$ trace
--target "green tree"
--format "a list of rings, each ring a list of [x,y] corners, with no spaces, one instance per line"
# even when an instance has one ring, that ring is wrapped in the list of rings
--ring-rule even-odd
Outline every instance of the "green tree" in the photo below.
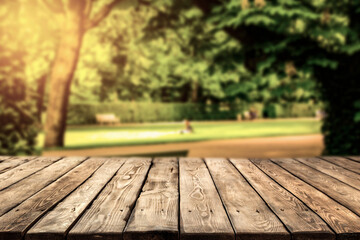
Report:
[[[360,124],[355,121],[356,109],[354,104],[359,98],[359,84],[357,80],[360,73],[356,66],[359,61],[359,53],[360,47],[359,34],[360,26],[356,20],[359,16],[360,1],[260,1],[250,2],[243,0],[243,7],[236,1],[231,1],[225,5],[213,8],[214,14],[211,21],[217,22],[219,27],[231,29],[230,33],[245,44],[244,59],[250,69],[257,70],[264,61],[273,61],[268,65],[268,69],[282,69],[285,73],[292,63],[295,76],[299,72],[311,72],[318,82],[322,98],[326,105],[327,117],[324,122],[323,129],[327,154],[359,154],[360,144]]]
[[[221,46],[224,41],[228,44],[240,45],[223,32],[218,32],[214,38],[212,32],[213,26],[207,24],[203,25],[202,12],[196,8],[190,9],[184,12],[184,23],[176,29],[158,29],[149,34],[150,30],[144,30],[158,10],[148,7],[140,7],[127,9],[114,9],[110,15],[98,27],[88,32],[84,40],[78,67],[74,79],[74,84],[72,94],[72,102],[93,99],[99,101],[113,101],[115,96],[122,100],[140,101],[185,102],[189,101],[196,102],[203,102],[208,98],[224,98],[223,84],[236,81],[241,70],[234,68],[230,71],[225,72],[220,68],[213,65],[213,58],[218,50],[209,46]]]
[[[152,98],[167,102],[205,102],[210,99],[215,100],[225,99],[224,86],[237,81],[243,70],[239,64],[235,64],[231,61],[227,61],[229,65],[234,65],[226,71],[214,64],[215,58],[218,53],[230,46],[239,47],[239,43],[232,39],[224,31],[217,31],[211,23],[204,22],[204,15],[198,8],[183,8],[172,7],[171,2],[163,1],[155,1],[149,6],[153,11],[151,18],[146,22],[145,35],[142,40],[142,44],[149,50],[147,55],[152,61],[148,71],[151,83],[157,91],[152,91]]]
[[[225,31],[242,44],[242,50],[228,56],[245,65],[248,70],[255,74],[261,72],[266,76],[275,72],[281,78],[288,76],[292,79],[300,79],[302,74],[310,74],[317,80],[322,99],[325,103],[327,116],[323,125],[327,154],[359,154],[360,148],[360,122],[357,117],[359,96],[359,83],[357,79],[360,75],[360,69],[356,67],[360,59],[360,43],[359,39],[360,25],[358,21],[360,10],[360,1],[342,1],[322,0],[312,1],[278,0],[274,1],[258,0],[235,0],[223,1],[213,0],[207,1],[197,0],[192,2],[188,1],[174,1],[170,4],[172,13],[195,5],[202,9],[208,21],[216,26],[219,31]],[[163,16],[159,13],[158,20]],[[176,15],[172,19],[177,19]]]
[[[60,28],[60,40],[56,51],[56,55],[51,68],[50,77],[49,101],[47,111],[47,117],[45,127],[45,147],[58,147],[64,145],[64,137],[66,126],[67,108],[70,95],[70,89],[71,85],[78,61],[83,38],[85,33],[96,26],[110,13],[113,8],[119,4],[121,0],[104,1],[82,0],[73,1],[69,0],[59,0],[53,1],[43,0],[43,4],[47,6],[51,12],[59,17],[61,23]]]

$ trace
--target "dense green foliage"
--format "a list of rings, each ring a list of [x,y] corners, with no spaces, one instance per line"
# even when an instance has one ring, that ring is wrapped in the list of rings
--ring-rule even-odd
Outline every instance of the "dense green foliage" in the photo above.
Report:
[[[275,103],[283,104],[287,102],[307,102],[318,99],[315,88],[315,83],[309,74],[301,74],[296,78],[290,79],[285,76],[265,73],[265,69],[255,74],[248,71],[242,63],[233,59],[232,55],[242,51],[241,44],[224,31],[217,28],[214,24],[204,21],[204,14],[194,6],[177,13],[176,9],[166,8],[166,1],[156,1],[149,6],[134,8],[117,8],[113,10],[110,16],[101,23],[100,27],[89,32],[85,37],[82,53],[72,89],[72,102],[91,100],[105,102],[117,100],[176,102],[192,102],[205,103],[209,101],[216,103],[225,102],[229,103],[240,100],[248,102]],[[161,20],[155,17],[161,8]],[[168,21],[170,26],[157,26]]]
[[[241,6],[235,1],[229,1],[227,5],[218,6],[213,9],[214,14],[211,18],[222,28],[227,27],[237,31],[246,31],[245,36],[237,37],[244,45],[243,53],[245,64],[257,71],[265,65],[269,72],[275,71],[280,72],[282,71],[294,78],[302,72],[307,72],[313,74],[319,84],[322,98],[326,104],[326,111],[328,116],[325,120],[323,127],[327,154],[360,154],[360,125],[355,118],[357,111],[354,104],[359,100],[360,86],[358,79],[360,72],[356,66],[359,62],[360,41],[359,36],[360,25],[357,20],[360,16],[360,1],[305,1],[301,2],[289,0],[283,1],[258,1],[258,4],[243,0]],[[293,66],[293,75],[287,72],[288,65]]]
[[[171,24],[177,26],[183,24],[179,16],[196,5],[203,10],[205,22],[214,25],[218,31],[225,31],[232,37],[240,42],[242,47],[228,48],[218,53],[216,64],[227,70],[231,61],[243,64],[256,76],[260,76],[261,81],[267,81],[268,76],[273,76],[274,85],[283,85],[282,81],[291,82],[288,93],[282,96],[283,100],[290,101],[309,95],[305,89],[299,89],[299,86],[309,85],[304,79],[314,78],[320,90],[322,99],[326,104],[327,117],[324,122],[323,131],[327,148],[326,154],[360,154],[360,128],[358,103],[360,90],[358,78],[360,73],[357,67],[359,60],[360,43],[359,39],[360,27],[358,20],[360,16],[360,1],[338,1],[326,0],[306,1],[284,0],[249,0],[207,1],[198,0],[194,1],[165,1],[167,19],[174,19]],[[160,11],[153,21],[157,23],[158,28],[168,28],[160,23],[164,20],[164,14]],[[240,89],[251,90],[247,85],[256,84],[256,79],[252,78],[251,83],[238,85]],[[265,87],[267,94],[273,98],[274,94],[268,94],[270,87]],[[282,92],[287,92],[281,87]]]
[[[149,39],[143,30],[156,11],[150,8],[136,8],[124,9],[119,7],[113,10],[110,16],[102,22],[100,26],[86,34],[79,64],[72,89],[72,102],[93,100],[94,101],[107,102],[117,100],[148,101],[175,102],[204,102],[210,98],[225,98],[225,93],[222,84],[235,81],[244,70],[244,68],[235,71],[223,73],[220,68],[209,71],[213,64],[210,58],[214,53],[203,53],[203,57],[196,57],[194,51],[198,46],[191,45],[194,40],[189,37],[195,30],[192,25],[183,28],[181,34],[183,38],[176,32],[170,30],[166,34],[166,38]],[[199,40],[195,40],[199,43],[205,43],[212,39],[212,34],[198,32]],[[225,38],[230,39],[223,33],[218,35],[213,44],[220,44]],[[194,16],[201,15],[201,11],[195,8],[193,12]],[[197,26],[202,23],[198,21]]]
[[[251,108],[255,109],[259,118],[265,117],[268,118],[283,118],[306,117],[314,117],[316,111],[322,107],[316,104],[298,103],[288,103],[283,105],[277,104],[271,104],[265,105],[261,103],[247,104],[248,103],[228,104],[213,104],[191,103],[172,103],[120,102],[118,103],[109,103],[93,104],[95,103],[70,104],[68,111],[68,116],[67,123],[73,125],[88,124],[92,124],[96,123],[95,114],[113,113],[120,119],[122,123],[166,122],[177,121],[181,121],[185,119],[202,121],[215,120],[236,120],[238,114],[242,115]]]

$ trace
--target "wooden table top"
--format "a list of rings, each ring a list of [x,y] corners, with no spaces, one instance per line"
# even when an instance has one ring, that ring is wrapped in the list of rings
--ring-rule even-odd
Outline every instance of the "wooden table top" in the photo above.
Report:
[[[323,239],[360,239],[360,157],[333,157],[286,159],[248,159],[146,158],[23,157],[0,157],[0,240],[32,239],[82,239],[169,240],[176,239],[217,240],[238,239],[244,240]]]

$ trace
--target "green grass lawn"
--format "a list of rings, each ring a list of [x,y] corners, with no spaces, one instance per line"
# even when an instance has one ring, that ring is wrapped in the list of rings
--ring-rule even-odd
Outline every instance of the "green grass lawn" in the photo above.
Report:
[[[125,126],[114,126],[68,127],[65,138],[65,149],[86,148],[93,148],[107,146],[115,146],[138,145],[196,141],[219,139],[245,138],[278,136],[301,135],[320,133],[321,122],[317,120],[298,119],[300,120],[284,120],[244,122],[225,122],[203,123],[199,122],[191,123],[195,131],[193,134],[179,134],[179,131],[184,127],[182,123],[144,124]],[[43,142],[44,135],[40,133],[38,141],[40,148]]]

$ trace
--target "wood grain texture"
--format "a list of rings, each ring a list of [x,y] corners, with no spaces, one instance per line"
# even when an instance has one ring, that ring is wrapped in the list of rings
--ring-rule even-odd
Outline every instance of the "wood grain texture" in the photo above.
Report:
[[[10,157],[12,158],[5,157],[1,163],[0,164],[0,174],[4,173],[9,170],[27,162],[31,161],[31,160],[36,158],[34,157]]]
[[[343,157],[320,157],[323,159],[334,164],[344,168],[346,169],[360,174],[360,163],[355,161],[350,160]]]
[[[178,206],[179,197],[178,190],[178,162],[176,158],[163,158],[153,160],[153,164],[149,172],[144,186],[129,220],[124,232],[124,240],[173,240],[178,239]]]
[[[306,182],[334,199],[354,212],[360,215],[360,191],[328,175],[313,169],[293,159],[272,159],[272,161],[284,168],[302,180]]]
[[[124,162],[124,159],[102,159],[106,161],[89,179],[68,196],[52,210],[50,211],[27,232],[26,237],[27,240],[40,240],[44,239],[61,240],[66,236],[68,231],[89,205],[96,196],[103,188],[106,184],[115,174]]]
[[[38,158],[20,165],[16,167],[1,174],[0,175],[0,190],[1,190],[17,182],[46,167],[59,160],[61,158],[55,157],[47,157],[45,158]]]
[[[83,157],[78,157],[76,158],[72,157],[70,158],[65,158],[47,167],[27,178],[20,181],[1,191],[0,192],[0,216],[2,215],[28,198],[60,177],[64,174],[78,165],[86,159]]]
[[[357,162],[360,162],[360,156],[352,156],[348,157],[348,158]]]
[[[97,169],[105,162],[101,159],[89,159],[69,172],[28,199],[15,208],[0,217],[0,238],[1,240],[5,239],[20,240],[24,237],[25,232],[42,216],[52,207],[60,201],[87,179]]]
[[[291,232],[292,238],[297,240],[302,239],[313,239],[311,240],[320,239],[335,239],[335,235],[323,221],[304,204],[285,189],[275,182],[253,164],[253,163],[246,159],[231,159],[231,161],[235,166],[253,187],[262,197],[273,211],[281,220],[286,225],[287,229]]]
[[[205,159],[206,164],[214,180],[216,186],[219,192],[236,233],[236,239],[241,240],[271,240],[275,239],[279,240],[286,239],[290,239],[290,235],[281,222],[277,217],[269,208],[261,198],[241,175],[235,167],[226,159]]]
[[[337,235],[337,239],[355,239],[360,239],[360,217],[313,187],[294,176],[279,166],[268,160],[252,160],[256,165],[277,182],[302,201],[315,212],[334,230]]]
[[[359,190],[360,190],[360,174],[358,174],[343,168],[339,166],[318,158],[297,158],[298,161],[319,171],[329,175],[332,177],[337,179]]]
[[[356,172],[360,164],[357,157],[335,157],[311,158],[259,160],[261,159],[207,159],[185,158],[178,161],[173,158],[156,158],[151,166],[151,159],[133,158],[125,159],[105,158],[93,159],[79,158],[51,159],[43,157],[0,157],[0,168],[5,165],[4,172],[0,174],[0,223],[0,240],[37,240],[42,239],[53,240],[68,239],[113,240],[117,239],[132,240],[170,240],[174,239],[219,240],[227,239],[248,240],[306,240],[330,239],[347,240],[360,239],[360,174]]]
[[[180,239],[187,239],[210,240],[215,239],[220,240],[231,239],[235,239],[234,232],[213,182],[204,162],[200,159],[183,158],[179,160],[180,183]]]
[[[140,192],[147,173],[151,163],[151,159],[140,158],[142,159],[129,159],[120,169],[114,177],[97,197],[93,203],[70,231],[67,239],[72,240],[87,239],[85,240],[98,239],[103,239],[110,240],[117,239],[122,239],[123,235],[123,231],[132,209]]]
[[[0,163],[4,160],[11,158],[8,156],[0,156]]]

